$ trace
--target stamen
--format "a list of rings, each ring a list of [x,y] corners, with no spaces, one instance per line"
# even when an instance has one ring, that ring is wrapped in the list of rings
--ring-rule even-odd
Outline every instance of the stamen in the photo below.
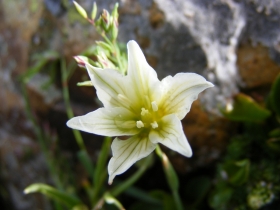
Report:
[[[151,122],[151,125],[153,129],[158,128],[158,125],[156,121],[155,120],[152,124]]]
[[[152,108],[154,112],[158,111],[158,107],[156,102],[154,101],[152,103],[151,102]]]
[[[141,108],[141,115],[144,116],[144,115],[149,113],[149,111],[144,108]]]
[[[145,126],[144,125],[142,121],[137,121],[136,124],[137,128],[141,128]]]

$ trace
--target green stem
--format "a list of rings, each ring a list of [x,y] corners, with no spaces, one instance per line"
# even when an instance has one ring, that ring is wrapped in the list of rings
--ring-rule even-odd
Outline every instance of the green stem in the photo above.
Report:
[[[70,104],[70,100],[68,86],[68,79],[67,70],[66,66],[65,61],[63,58],[61,62],[62,80],[62,84],[63,96],[66,108],[66,112],[69,119],[74,117],[74,115]],[[77,143],[80,149],[86,151],[86,147],[85,147],[83,139],[80,132],[78,130],[74,130],[74,129],[72,130]]]
[[[113,50],[110,52],[114,55],[111,57],[115,57],[117,61],[118,68],[119,68],[122,74],[125,74],[126,70],[125,68],[124,70],[124,66],[121,60],[120,50],[116,41],[112,40],[109,39],[104,32],[105,31],[103,31],[98,28],[96,28],[98,32],[107,43],[111,46],[112,46]]]
[[[104,203],[105,197],[108,193],[112,196],[115,197],[117,196],[124,191],[134,184],[143,174],[151,163],[152,159],[152,158],[148,156],[143,163],[133,175],[125,181],[120,184],[114,188],[109,192],[105,192],[99,201],[98,201],[93,209],[95,210],[97,209],[101,209]]]
[[[114,45],[115,52],[115,56],[117,60],[118,66],[122,74],[125,74],[126,70],[127,69],[124,69],[123,63],[121,61],[120,49],[119,48],[116,42]]]
[[[74,114],[70,104],[69,90],[68,87],[68,78],[73,72],[73,65],[70,64],[68,70],[64,59],[62,59],[61,62],[61,69],[62,77],[61,77],[63,96],[64,100],[68,119],[70,119],[74,117]],[[84,153],[88,158],[88,154],[80,131],[72,129],[73,134],[81,152],[85,152]],[[87,188],[86,191],[89,198],[90,200],[94,195],[93,191]]]
[[[31,111],[31,107],[27,92],[26,87],[23,83],[22,86],[22,88],[25,105],[27,116],[28,118],[31,122],[37,138],[39,142],[40,147],[46,159],[47,164],[50,171],[50,173],[55,184],[58,188],[58,189],[62,190],[63,188],[59,178],[56,172],[54,161],[52,159],[48,149],[47,148],[42,130],[39,128],[38,124],[35,119]]]
[[[94,206],[96,202],[100,193],[101,188],[105,180],[106,174],[104,173],[107,160],[110,150],[111,141],[111,137],[105,137],[101,150],[100,155],[97,162],[96,167],[96,168],[93,179],[94,187],[93,192],[92,203]]]
[[[184,209],[180,196],[178,192],[178,190],[172,190],[172,194],[177,208],[179,210],[183,210]]]
[[[183,205],[178,192],[179,186],[179,181],[176,173],[168,158],[165,153],[162,152],[159,145],[157,145],[156,150],[156,154],[158,155],[162,162],[163,167],[166,177],[168,184],[172,192],[173,197],[177,208],[177,210],[184,210]]]

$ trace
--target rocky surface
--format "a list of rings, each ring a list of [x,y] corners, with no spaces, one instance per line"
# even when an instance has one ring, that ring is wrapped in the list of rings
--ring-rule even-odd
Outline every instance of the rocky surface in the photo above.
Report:
[[[280,0],[212,0],[141,0],[137,1],[124,0],[120,2],[120,31],[119,40],[125,43],[131,39],[137,40],[144,51],[150,64],[157,70],[160,79],[169,74],[173,75],[179,72],[195,72],[203,75],[215,84],[215,88],[210,89],[201,94],[200,101],[194,104],[190,113],[184,121],[184,129],[194,149],[194,158],[185,161],[181,157],[171,158],[178,164],[176,168],[183,173],[210,164],[219,157],[225,146],[232,128],[225,120],[217,116],[218,108],[227,102],[241,88],[247,90],[269,86],[280,71]],[[79,17],[70,1],[40,0],[0,0],[0,15],[1,19],[0,30],[0,94],[2,100],[0,107],[0,142],[1,164],[1,178],[14,209],[21,209],[40,208],[39,200],[27,198],[22,193],[23,188],[30,183],[45,180],[45,161],[39,152],[33,129],[25,114],[24,107],[24,101],[18,76],[27,71],[28,67],[34,64],[34,56],[50,50],[58,52],[60,56],[70,62],[72,56],[78,54],[93,43],[99,37],[92,27]],[[60,132],[63,122],[54,120],[48,114],[59,112],[66,119],[65,113],[61,107],[61,94],[58,82],[50,86],[49,91],[39,89],[40,83],[45,83],[48,79],[49,75],[47,71],[38,75],[29,81],[28,91],[33,111],[41,122],[49,124],[60,133],[64,134],[71,131]],[[83,87],[80,91],[74,86],[78,76],[69,82],[76,113],[81,113],[90,106],[94,107],[94,90]],[[96,0],[99,9],[112,9],[115,1],[108,1]],[[24,158],[22,154],[26,148],[31,148],[36,155],[33,161]],[[79,0],[80,4],[89,11],[92,6],[92,0]],[[60,75],[58,65],[56,77],[59,82]],[[17,176],[28,178],[18,181]],[[75,74],[87,75],[78,70]],[[34,174],[35,169],[40,175]],[[88,102],[84,98],[91,98]]]

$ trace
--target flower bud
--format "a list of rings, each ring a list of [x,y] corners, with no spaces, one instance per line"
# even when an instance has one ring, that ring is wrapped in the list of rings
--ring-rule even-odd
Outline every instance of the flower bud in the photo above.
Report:
[[[97,6],[95,1],[93,4],[93,6],[91,14],[91,19],[94,20],[96,16],[97,12]]]
[[[73,1],[74,4],[78,12],[83,18],[87,19],[88,17],[86,11],[75,1]]]
[[[102,20],[104,29],[107,30],[110,26],[111,22],[110,19],[110,15],[108,11],[104,9],[101,15]]]

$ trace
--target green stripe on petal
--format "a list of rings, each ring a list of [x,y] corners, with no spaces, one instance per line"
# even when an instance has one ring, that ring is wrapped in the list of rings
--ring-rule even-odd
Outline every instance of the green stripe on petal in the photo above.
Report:
[[[113,156],[110,161],[108,166],[109,176],[109,184],[112,184],[114,177],[124,172],[128,169],[137,161],[147,156],[155,149],[156,145],[150,142],[148,138],[146,137],[141,137],[138,135],[136,135],[126,140],[121,140],[117,138],[114,140],[111,147],[112,149]]]
[[[129,88],[127,84],[128,84],[127,80],[125,80],[124,76],[119,73],[118,71],[110,69],[102,69],[94,67],[89,64],[86,63],[86,67],[89,75],[93,84],[97,91],[97,95],[99,99],[104,105],[104,107],[124,107],[129,108],[129,104],[128,103],[124,103],[123,101],[119,99],[118,94],[126,96],[125,92],[127,88]]]
[[[145,57],[138,44],[134,41],[129,41],[127,45],[128,51],[128,78],[127,78],[131,83],[132,84],[138,98],[138,100],[144,100],[144,97],[147,96],[149,97],[151,101],[158,101],[158,97],[159,99],[161,95],[160,92],[160,81],[158,80],[156,71],[148,64]]]
[[[67,126],[72,128],[95,134],[107,136],[111,136],[134,135],[140,132],[136,125],[135,115],[131,112],[124,108],[119,107],[115,108],[100,108],[95,111],[82,116],[72,118],[67,122]]]
[[[192,155],[192,151],[190,146],[183,131],[182,125],[181,122],[176,115],[172,114],[166,116],[162,118],[159,129],[154,129],[150,131],[149,137],[150,141],[154,143],[154,144],[159,143],[160,143],[173,150],[187,157],[191,157]]]
[[[169,76],[163,79],[162,82],[164,92],[163,96],[161,100],[161,107],[166,114],[176,114],[181,121],[189,111],[191,107],[192,102],[197,99],[199,93],[208,88],[213,86],[213,84],[207,81],[201,76],[197,74],[193,73],[178,73],[173,77]]]

